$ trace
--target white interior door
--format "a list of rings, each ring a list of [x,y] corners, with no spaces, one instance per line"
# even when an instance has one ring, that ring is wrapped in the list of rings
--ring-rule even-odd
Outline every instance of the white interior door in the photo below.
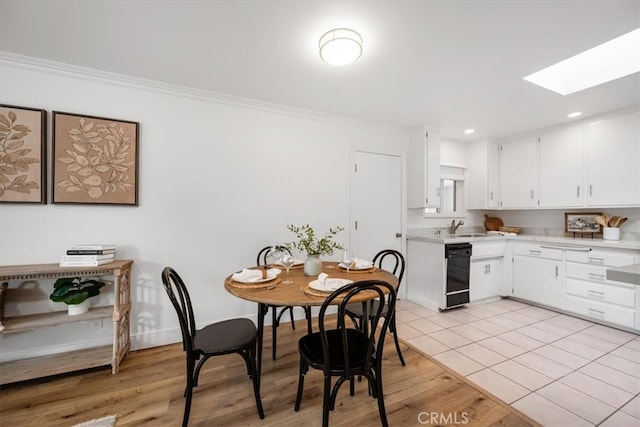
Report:
[[[355,150],[355,160],[352,171],[351,224],[352,249],[358,258],[372,259],[375,254],[383,249],[403,250],[403,205],[402,170],[403,158],[399,155],[377,153]]]

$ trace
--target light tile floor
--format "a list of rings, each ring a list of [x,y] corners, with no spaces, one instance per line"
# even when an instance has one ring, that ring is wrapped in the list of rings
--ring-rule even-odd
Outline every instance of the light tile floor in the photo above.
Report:
[[[640,426],[640,336],[509,299],[501,299],[495,301],[475,303],[463,308],[442,312],[436,312],[405,300],[399,301],[397,308],[397,325],[399,337],[415,348],[429,355],[451,369],[545,426]]]

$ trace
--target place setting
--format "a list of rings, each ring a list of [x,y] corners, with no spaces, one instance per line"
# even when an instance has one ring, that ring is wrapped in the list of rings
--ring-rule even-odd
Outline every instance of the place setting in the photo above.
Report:
[[[278,268],[268,268],[247,268],[235,273],[227,280],[227,285],[244,289],[261,289],[274,287],[282,281],[278,276],[279,276],[282,270]]]
[[[364,259],[357,258],[350,249],[346,249],[343,251],[342,260],[337,265],[337,270],[348,273],[368,273],[376,271],[376,267],[374,266],[372,261]]]

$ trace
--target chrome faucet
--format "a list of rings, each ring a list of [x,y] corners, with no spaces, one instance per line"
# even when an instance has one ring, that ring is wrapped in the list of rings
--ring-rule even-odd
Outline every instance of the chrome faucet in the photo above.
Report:
[[[456,225],[455,220],[452,220],[450,228],[450,234],[455,234],[456,230],[462,225],[465,223],[463,222],[465,221],[461,220]]]

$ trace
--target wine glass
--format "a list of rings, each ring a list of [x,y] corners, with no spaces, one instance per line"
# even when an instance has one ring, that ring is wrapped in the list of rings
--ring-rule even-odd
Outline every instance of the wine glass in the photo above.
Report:
[[[349,273],[351,267],[354,261],[354,256],[352,251],[346,248],[343,252],[342,259],[342,263],[345,268],[346,268],[348,273]]]
[[[295,258],[290,254],[284,251],[282,253],[282,257],[280,258],[280,262],[286,269],[287,274],[287,278],[281,283],[286,285],[295,283],[293,281],[289,279],[289,271],[291,267],[295,262]]]

